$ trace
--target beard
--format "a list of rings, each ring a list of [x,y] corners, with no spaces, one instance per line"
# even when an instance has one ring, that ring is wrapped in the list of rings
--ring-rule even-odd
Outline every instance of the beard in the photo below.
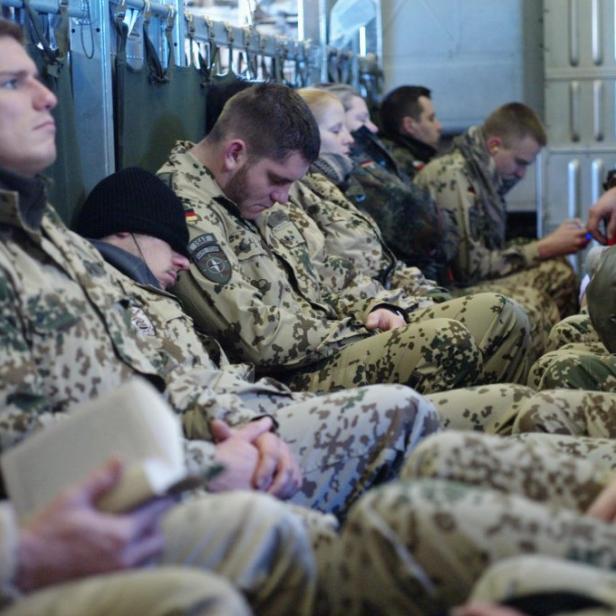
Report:
[[[236,173],[225,188],[225,195],[241,209],[241,205],[249,198],[248,191],[248,182],[247,178],[248,172],[248,165],[243,165]]]

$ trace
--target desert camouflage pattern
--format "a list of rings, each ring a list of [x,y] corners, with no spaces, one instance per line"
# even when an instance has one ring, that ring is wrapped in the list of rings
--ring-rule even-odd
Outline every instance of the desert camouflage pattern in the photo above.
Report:
[[[549,335],[546,351],[555,351],[569,344],[583,344],[596,345],[602,343],[586,311],[582,311],[578,314],[569,316],[555,324]],[[605,353],[609,352],[603,346]]]
[[[444,430],[473,431],[504,435],[512,434],[514,424],[520,408],[526,408],[526,401],[531,400],[536,393],[533,389],[522,385],[510,384],[491,384],[429,394],[425,398],[433,404],[440,418]]]
[[[560,320],[560,312],[558,306],[546,293],[526,284],[524,280],[525,276],[528,272],[522,272],[493,281],[489,281],[462,289],[452,289],[453,296],[467,295],[486,292],[499,293],[519,303],[529,317],[531,328],[531,336],[529,350],[529,359],[531,363],[545,353],[549,344],[549,335],[552,329]],[[570,272],[569,266],[563,266],[559,261],[543,263],[532,272],[554,270],[555,275],[563,267],[563,272]]]
[[[513,432],[538,432],[615,439],[616,435],[616,393],[596,391],[556,389],[538,392],[520,404],[513,428]]]
[[[598,265],[586,290],[586,295],[589,314],[598,336],[608,350],[612,353],[616,353],[616,335],[615,330],[616,316],[614,312],[616,308],[616,252],[613,247],[609,247],[601,253]]]
[[[385,242],[378,226],[370,215],[358,209],[352,202],[348,200],[336,185],[322,173],[311,171],[294,185],[293,196],[295,200],[317,225],[319,229],[325,237],[325,251],[329,254],[344,255],[351,261],[357,271],[377,280],[386,288],[402,288],[408,295],[429,295],[433,293],[447,293],[444,289],[437,287],[433,281],[426,279],[419,268],[407,266],[396,258]],[[334,277],[323,280],[329,286],[339,289],[343,280]],[[292,210],[290,217],[295,221]]]
[[[404,479],[374,490],[364,496],[350,513],[338,549],[338,592],[335,597],[339,611],[354,614],[385,613],[391,614],[436,615],[466,601],[473,586],[489,566],[508,557],[534,553],[570,560],[604,569],[616,568],[616,530],[613,525],[582,515],[613,476],[613,471],[584,459],[556,453],[552,448],[486,435],[449,432],[426,440],[411,457],[403,472]],[[563,439],[567,437],[542,435],[544,439]]]
[[[156,288],[140,285],[118,272],[118,281],[132,300],[131,306],[138,309],[155,327],[151,343],[160,347],[162,357],[172,357],[177,363],[190,366],[206,366],[207,384],[216,394],[227,397],[236,409],[244,408],[257,415],[271,415],[278,424],[277,432],[289,446],[303,470],[303,482],[298,493],[293,499],[294,503],[342,515],[360,494],[374,484],[396,477],[403,461],[423,437],[439,429],[439,419],[431,403],[409,388],[394,385],[365,387],[323,396],[302,392],[294,393],[282,384],[266,377],[251,383],[250,368],[245,365],[230,365],[214,340],[209,338],[210,345],[218,350],[221,360],[213,361],[202,344],[208,337],[198,335],[189,316],[182,311],[179,302],[169,294]],[[208,415],[193,412],[183,414],[185,435],[192,439],[209,438]]]
[[[392,291],[404,291],[404,296],[388,296],[382,282],[389,282],[389,273],[395,260],[389,259],[390,268],[383,270],[384,257],[389,252],[371,218],[359,212],[323,174],[312,173],[296,184],[293,202],[285,206],[276,205],[261,216],[258,224],[268,244],[276,246],[276,239],[270,237],[268,218],[277,215],[278,208],[284,208],[309,243],[316,247],[311,253],[311,260],[327,286],[347,295],[355,290],[355,298],[363,299],[372,295],[406,310],[407,320],[412,323],[443,317],[459,320],[470,331],[484,358],[483,382],[523,382],[527,368],[524,356],[530,343],[530,336],[524,334],[532,329],[522,309],[511,301],[494,294],[484,294],[446,301],[446,291],[425,280],[416,268],[396,267],[401,276],[393,280],[401,286],[390,285]],[[333,274],[330,267],[322,267],[322,263],[333,257],[338,265]],[[441,303],[435,304],[432,297],[438,297]]]
[[[182,276],[175,290],[199,327],[219,340],[232,359],[256,364],[258,373],[268,373],[281,378],[294,389],[306,389],[319,392],[380,382],[395,382],[409,385],[421,392],[435,391],[475,384],[480,377],[482,366],[481,354],[468,330],[461,324],[445,318],[378,334],[369,333],[362,324],[370,311],[383,303],[381,299],[367,298],[350,306],[342,296],[339,305],[328,296],[310,259],[310,248],[300,231],[280,208],[279,215],[268,219],[272,241],[268,246],[255,224],[240,217],[238,207],[225,197],[208,170],[189,153],[190,143],[179,143],[159,173],[163,173],[186,207],[195,213],[189,225],[193,262],[187,275]]]
[[[416,176],[415,183],[429,191],[446,220],[445,250],[450,263],[455,283],[461,286],[473,285],[485,280],[493,279],[516,286],[532,286],[544,292],[557,303],[563,318],[576,311],[577,301],[574,271],[562,260],[539,261],[537,242],[506,244],[506,205],[504,197],[507,188],[496,172],[492,158],[488,155],[481,129],[473,126],[456,144],[452,152],[433,160]],[[524,275],[508,281],[509,276],[525,270]]]
[[[192,441],[185,446],[192,469],[209,464],[213,453],[209,423],[216,416],[235,425],[269,413],[278,421],[280,436],[289,442],[305,472],[303,484],[296,501],[326,510],[343,511],[351,501],[372,483],[394,475],[403,459],[423,436],[439,428],[432,406],[411,390],[397,386],[368,388],[324,398],[293,392],[269,378],[249,383],[247,367],[228,366],[224,355],[220,354],[221,369],[210,357],[176,300],[165,292],[141,286],[109,266],[89,243],[67,230],[49,206],[42,213],[42,230],[31,228],[23,222],[14,193],[5,193],[0,216],[3,241],[0,251],[3,297],[0,311],[4,343],[1,437],[4,449],[73,405],[110,390],[134,375],[142,375],[159,385],[182,418],[185,435]]]
[[[591,566],[556,558],[538,555],[531,555],[509,558],[492,565],[479,580],[473,589],[470,599],[477,602],[501,603],[512,599],[528,598],[531,602],[533,596],[554,594],[555,599],[565,591],[604,604],[600,606],[577,609],[564,607],[556,608],[559,616],[612,616],[616,611],[616,573]]]
[[[528,379],[528,385],[539,390],[562,388],[608,391],[616,391],[616,359],[614,355],[609,354],[601,342],[593,343],[573,343],[565,345],[559,349],[545,354],[536,361],[531,368]]]

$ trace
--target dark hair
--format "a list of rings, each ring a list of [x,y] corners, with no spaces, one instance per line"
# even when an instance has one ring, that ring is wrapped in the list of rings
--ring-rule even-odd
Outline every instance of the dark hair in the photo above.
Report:
[[[0,17],[0,37],[11,37],[22,45],[24,42],[23,34],[19,25],[9,20]]]
[[[309,108],[299,95],[289,87],[278,84],[258,84],[250,87],[236,94],[226,103],[220,116],[208,136],[213,142],[219,142],[225,138],[234,137],[242,139],[248,144],[250,158],[266,157],[280,162],[293,152],[299,152],[306,162],[312,163],[319,157],[320,139],[318,126]]]
[[[423,110],[419,97],[431,98],[431,92],[427,87],[410,85],[399,87],[393,90],[383,99],[380,110],[381,125],[385,134],[392,137],[399,134],[404,117],[409,116],[418,121]]]
[[[545,130],[537,114],[525,104],[517,102],[511,102],[496,109],[486,120],[483,125],[483,131],[486,138],[493,136],[501,138],[505,146],[510,146],[513,139],[520,140],[529,136],[534,139],[539,146],[544,147],[548,141]]]

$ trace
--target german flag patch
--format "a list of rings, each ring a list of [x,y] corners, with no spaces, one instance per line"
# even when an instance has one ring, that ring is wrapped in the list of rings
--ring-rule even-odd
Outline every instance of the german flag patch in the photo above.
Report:
[[[190,208],[189,209],[185,209],[185,218],[187,223],[189,223],[194,222],[198,220],[198,216],[194,210],[194,209]]]

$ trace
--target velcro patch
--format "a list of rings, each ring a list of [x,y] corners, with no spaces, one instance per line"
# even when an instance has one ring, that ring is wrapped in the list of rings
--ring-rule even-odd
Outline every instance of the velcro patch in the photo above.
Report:
[[[215,236],[209,232],[198,236],[188,243],[188,251],[194,264],[195,264],[203,276],[215,283],[224,285],[230,280],[232,271],[230,263],[226,256],[217,242]]]

